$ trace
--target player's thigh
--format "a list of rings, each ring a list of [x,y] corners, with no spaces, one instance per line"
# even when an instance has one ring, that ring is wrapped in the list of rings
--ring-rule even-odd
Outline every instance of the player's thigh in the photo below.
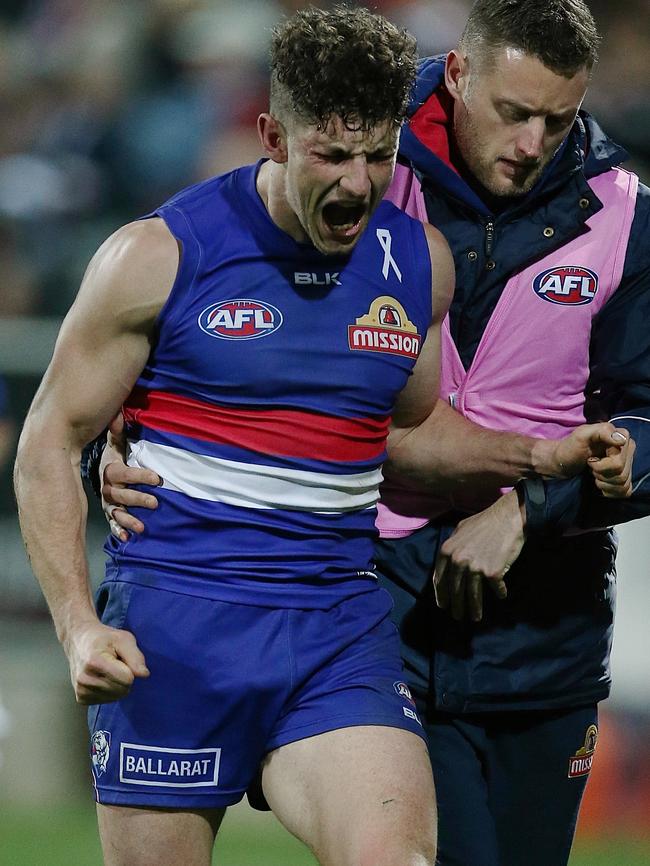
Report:
[[[437,793],[439,821],[438,826],[438,866],[500,866],[495,825],[489,806],[489,793],[484,771],[486,750],[489,746],[483,728],[447,714],[435,714],[425,727],[429,740],[429,749]]]
[[[490,770],[490,797],[499,839],[500,863],[504,866],[563,866],[568,862],[582,797],[586,786],[597,737],[597,707],[593,705],[564,711],[508,714],[513,722],[503,724],[502,732],[494,737],[493,761]],[[516,716],[523,716],[518,724]]]
[[[97,814],[105,866],[198,866],[210,866],[215,837],[226,809],[183,811],[159,809],[147,809],[97,804]]]
[[[265,758],[262,780],[265,795],[275,814],[286,827],[312,849],[323,866],[427,866],[435,861],[436,814],[433,781],[424,739],[411,732],[392,727],[364,726],[339,729],[282,746]]]

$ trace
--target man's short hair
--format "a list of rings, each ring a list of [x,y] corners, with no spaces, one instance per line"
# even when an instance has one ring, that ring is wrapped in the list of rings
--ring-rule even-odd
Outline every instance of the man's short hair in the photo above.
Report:
[[[338,5],[330,10],[311,8],[300,11],[274,28],[271,47],[271,113],[284,120],[292,113],[302,120],[325,127],[334,114],[340,116],[348,128],[368,130],[387,120],[400,124],[404,118],[416,70],[416,41],[406,30],[398,28],[383,17],[360,7],[354,8]]]
[[[513,47],[539,59],[551,70],[569,78],[582,68],[591,69],[598,59],[597,50],[600,39],[592,14],[583,0],[475,0],[459,44],[460,48],[469,55],[478,54],[489,58],[498,50],[505,47]]]

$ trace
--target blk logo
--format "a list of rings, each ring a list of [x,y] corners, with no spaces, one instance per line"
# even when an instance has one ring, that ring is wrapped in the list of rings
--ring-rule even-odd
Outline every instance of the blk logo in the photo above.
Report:
[[[201,312],[198,321],[200,328],[206,333],[216,338],[234,340],[244,340],[255,339],[267,336],[276,331],[281,325],[283,320],[282,313],[272,305],[251,299],[234,299],[209,306]]]
[[[307,285],[320,286],[341,285],[339,278],[339,272],[330,273],[326,272],[320,275],[312,272],[294,272],[294,279],[295,285]]]

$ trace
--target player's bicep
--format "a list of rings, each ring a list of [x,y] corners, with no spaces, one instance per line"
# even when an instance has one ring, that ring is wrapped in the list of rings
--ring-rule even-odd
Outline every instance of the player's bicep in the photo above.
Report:
[[[440,232],[429,224],[423,224],[428,246],[431,266],[431,277],[432,321],[427,333],[423,346],[408,383],[402,392],[393,415],[393,431],[403,428],[411,428],[422,422],[432,412],[437,400],[440,386],[441,336],[442,323],[447,313],[453,293],[455,274],[453,259],[448,244]]]
[[[428,246],[431,262],[432,294],[432,320],[442,322],[447,314],[453,295],[455,284],[455,266],[450,248],[446,240],[439,230],[429,224],[424,224],[424,228]]]
[[[71,311],[59,335],[53,357],[36,396],[29,419],[40,418],[51,427],[51,432],[55,433],[55,426],[68,430],[72,439],[83,444],[97,436],[115,414],[131,389],[146,361],[149,349],[146,334],[130,332],[117,332],[110,328],[96,339],[91,338],[95,330],[88,321],[82,321]]]
[[[440,322],[433,322],[428,330],[419,355],[407,384],[400,394],[393,413],[391,427],[393,432],[413,428],[427,418],[435,406],[439,389],[440,359]]]
[[[84,444],[100,432],[120,407],[147,361],[154,322],[173,284],[178,263],[178,252],[175,241],[161,222],[157,220],[125,227],[112,236],[100,249],[91,262],[77,297],[62,326],[52,359],[31,409],[29,422],[47,424],[52,434],[66,435],[77,443]]]

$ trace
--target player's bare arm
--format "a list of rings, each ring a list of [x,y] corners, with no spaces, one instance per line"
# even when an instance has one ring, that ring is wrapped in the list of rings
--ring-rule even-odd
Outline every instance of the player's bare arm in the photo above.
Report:
[[[453,494],[456,502],[465,488],[475,492],[482,489],[492,493],[500,487],[514,484],[520,479],[534,474],[550,477],[571,477],[589,466],[603,495],[615,497],[629,496],[631,492],[631,470],[634,447],[626,430],[606,422],[580,426],[562,440],[549,440],[511,433],[488,430],[468,420],[441,399],[431,403],[431,394],[438,394],[438,373],[433,383],[431,356],[440,352],[440,328],[451,299],[454,283],[454,265],[447,243],[441,234],[430,225],[426,225],[432,269],[433,322],[410,381],[402,393],[389,439],[389,459],[385,467],[385,475],[411,488],[438,495]],[[426,415],[419,414],[428,407]]]
[[[93,608],[85,550],[86,503],[79,476],[80,449],[109,423],[132,388],[149,355],[153,324],[172,287],[178,264],[178,247],[161,219],[127,225],[107,240],[92,259],[77,297],[62,326],[53,357],[28,414],[19,444],[14,478],[21,525],[31,563],[49,605],[58,635],[68,657],[75,693],[80,703],[96,703],[117,699],[127,692],[135,676],[147,676],[146,663],[131,634],[101,626]]]
[[[481,490],[489,494],[499,487],[511,485],[522,478],[537,475],[546,477],[569,478],[588,467],[603,495],[616,498],[627,497],[631,492],[631,469],[635,445],[627,431],[608,422],[581,425],[564,438],[557,440],[547,440],[509,432],[489,430],[469,421],[443,400],[438,400],[432,412],[420,426],[416,437],[410,436],[407,430],[393,437],[391,458],[386,467],[387,477],[424,492],[434,490],[437,496],[448,494],[457,502],[463,500],[463,490],[469,490],[474,499]]]
[[[495,488],[515,484],[519,479],[532,475],[568,478],[589,467],[604,496],[619,497],[630,496],[632,460],[635,446],[627,431],[608,422],[580,426],[561,440],[550,440],[484,428],[468,420],[443,400],[438,399],[424,418],[414,424],[412,415],[402,419],[396,414],[389,441],[389,459],[385,467],[385,476],[415,489],[435,492],[436,496],[449,494],[462,499],[463,490],[494,492]],[[443,236],[433,226],[425,225],[432,263],[433,329],[423,348],[423,354],[440,350],[440,327],[450,303],[455,279],[453,259]],[[431,367],[425,357],[416,366],[399,406],[415,406],[424,407],[431,394],[438,392],[438,384],[426,396],[423,369]]]

